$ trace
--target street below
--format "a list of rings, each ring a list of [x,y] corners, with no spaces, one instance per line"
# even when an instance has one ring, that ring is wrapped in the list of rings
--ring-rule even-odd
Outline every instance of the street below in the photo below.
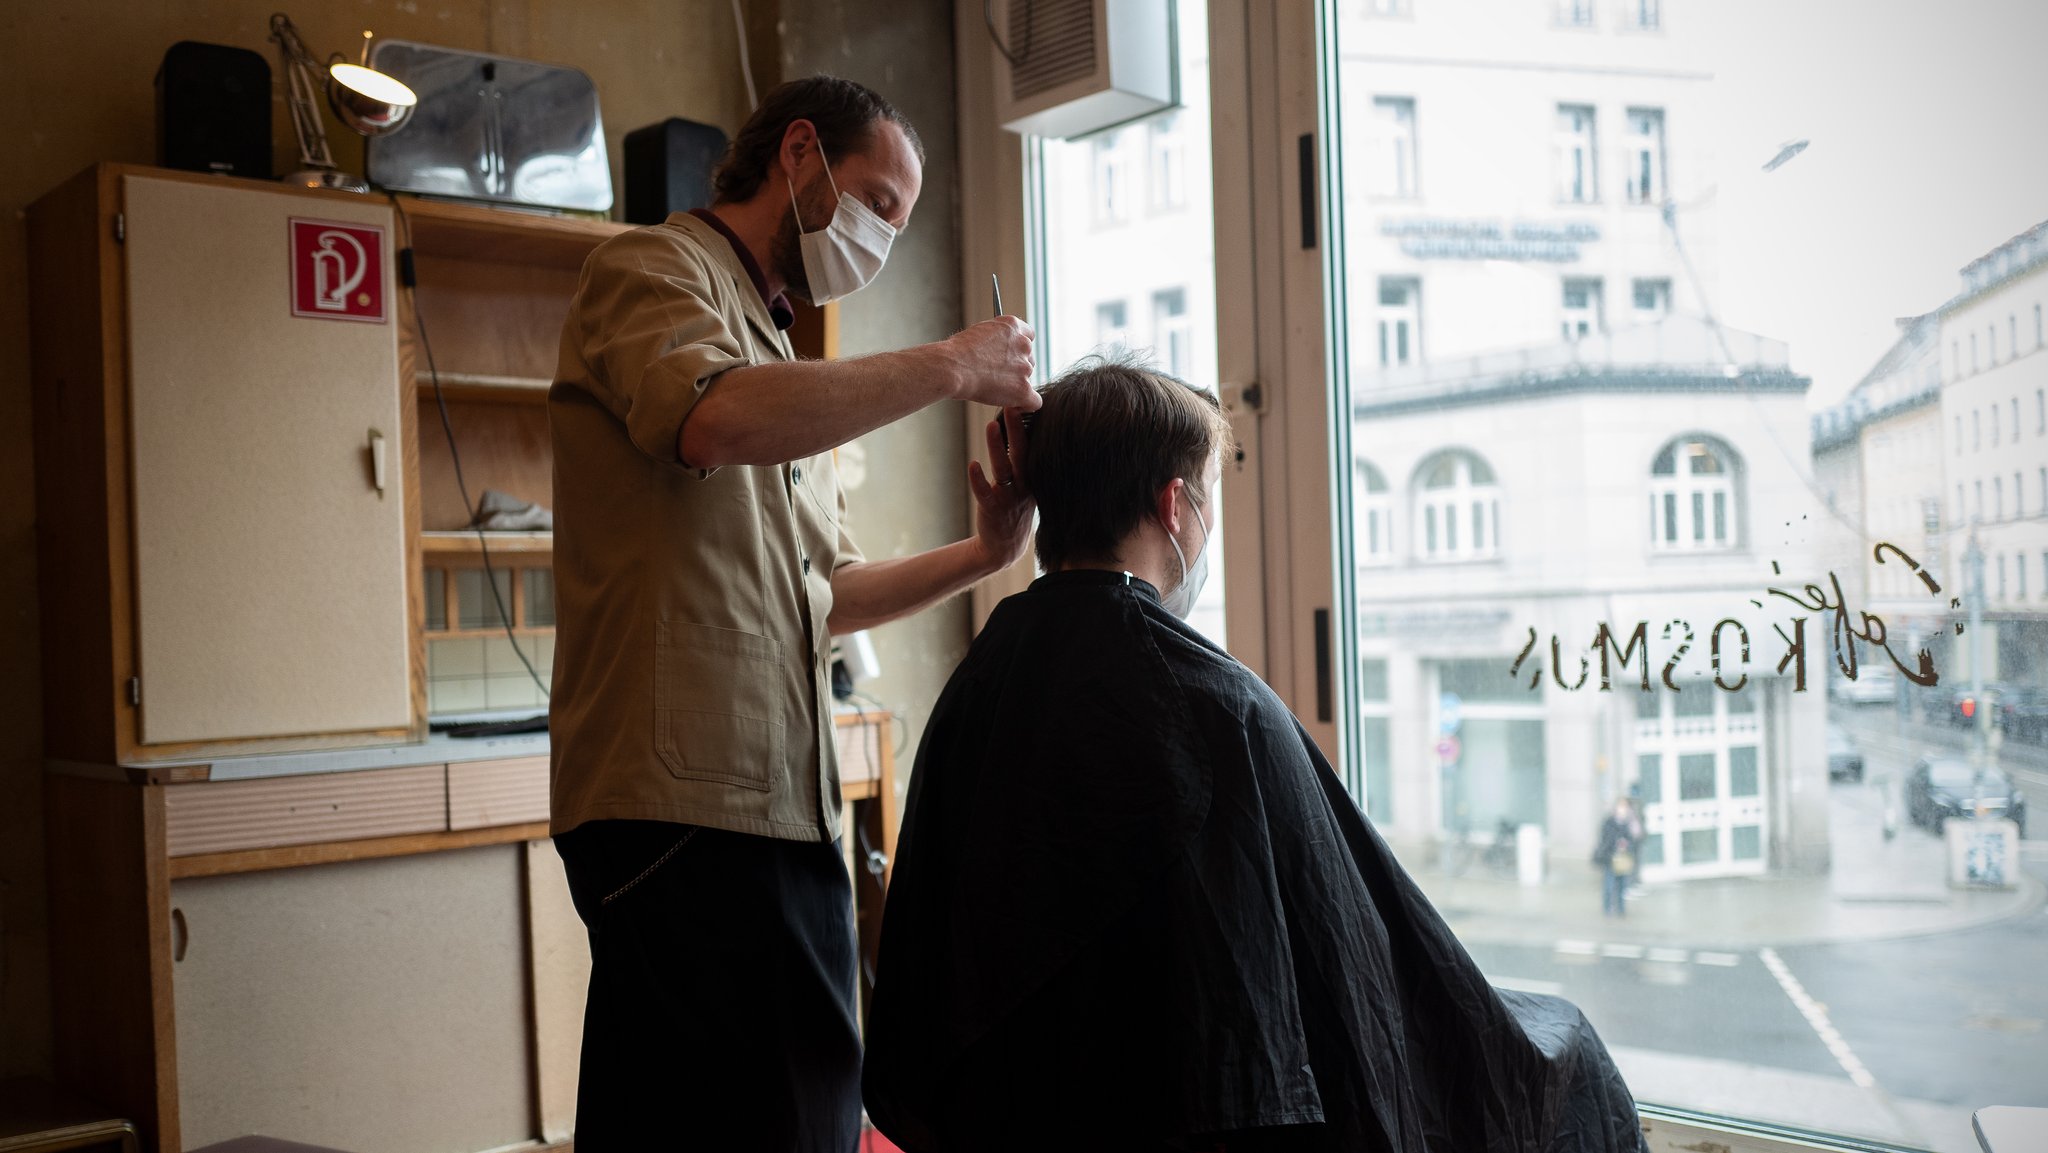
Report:
[[[1536,891],[1505,882],[1418,875],[1492,980],[1504,987],[1565,996],[1581,1008],[1613,1049],[1640,1100],[1959,1153],[1975,1151],[1969,1113],[1986,1105],[2048,1106],[2048,914],[2040,898],[2048,882],[2048,827],[2036,818],[2020,848],[2025,878],[2018,889],[1996,894],[1953,890],[1946,883],[1944,845],[1905,818],[1898,790],[1919,755],[1968,752],[1968,731],[1939,723],[1902,722],[1887,705],[1832,712],[1866,757],[1864,779],[1829,786],[1833,872],[1828,878],[1762,878],[1638,886],[1625,919],[1593,919],[1598,900],[1590,881],[1567,871]],[[2039,747],[2006,744],[1996,759],[2028,795],[2030,809],[2048,800],[2048,758]],[[1883,836],[1886,806],[1897,806],[1896,833]]]

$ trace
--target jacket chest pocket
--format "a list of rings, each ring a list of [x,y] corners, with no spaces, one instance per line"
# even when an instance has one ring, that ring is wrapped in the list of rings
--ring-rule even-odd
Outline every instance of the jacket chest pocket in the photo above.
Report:
[[[786,728],[783,707],[786,674],[781,643],[768,636],[666,619],[658,623],[655,659],[655,741],[657,753],[673,776],[766,791],[785,768]]]

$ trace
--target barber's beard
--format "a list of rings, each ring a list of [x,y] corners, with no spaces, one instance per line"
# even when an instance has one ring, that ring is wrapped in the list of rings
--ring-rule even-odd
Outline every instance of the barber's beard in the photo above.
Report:
[[[771,243],[771,257],[775,262],[789,293],[807,302],[812,299],[799,238],[802,233],[795,208],[788,208]],[[822,172],[798,193],[803,223],[810,225],[808,231],[817,231],[829,225],[838,204]]]

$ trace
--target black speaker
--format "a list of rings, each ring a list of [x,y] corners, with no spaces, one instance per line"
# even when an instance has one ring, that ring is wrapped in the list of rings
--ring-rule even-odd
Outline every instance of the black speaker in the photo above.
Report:
[[[625,218],[628,223],[653,224],[665,220],[669,214],[707,206],[711,201],[711,174],[725,153],[728,139],[719,128],[676,117],[629,132],[624,138]]]
[[[169,48],[156,78],[159,165],[169,168],[220,173],[266,180],[272,178],[271,69],[263,54],[247,49],[182,40]]]

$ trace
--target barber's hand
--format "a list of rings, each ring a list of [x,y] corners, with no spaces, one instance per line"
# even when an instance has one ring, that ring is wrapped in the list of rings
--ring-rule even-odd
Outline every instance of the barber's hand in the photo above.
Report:
[[[959,399],[1001,407],[1016,407],[1025,412],[1037,409],[1041,402],[1033,386],[1033,329],[1018,317],[1005,315],[975,324],[947,339],[942,345],[957,374]]]
[[[975,544],[982,550],[991,571],[999,571],[1016,562],[1025,553],[1032,527],[1035,501],[1023,483],[1017,465],[1024,457],[1026,435],[1016,408],[1006,408],[984,428],[994,476],[984,470],[979,460],[970,461],[969,482],[977,507]]]

